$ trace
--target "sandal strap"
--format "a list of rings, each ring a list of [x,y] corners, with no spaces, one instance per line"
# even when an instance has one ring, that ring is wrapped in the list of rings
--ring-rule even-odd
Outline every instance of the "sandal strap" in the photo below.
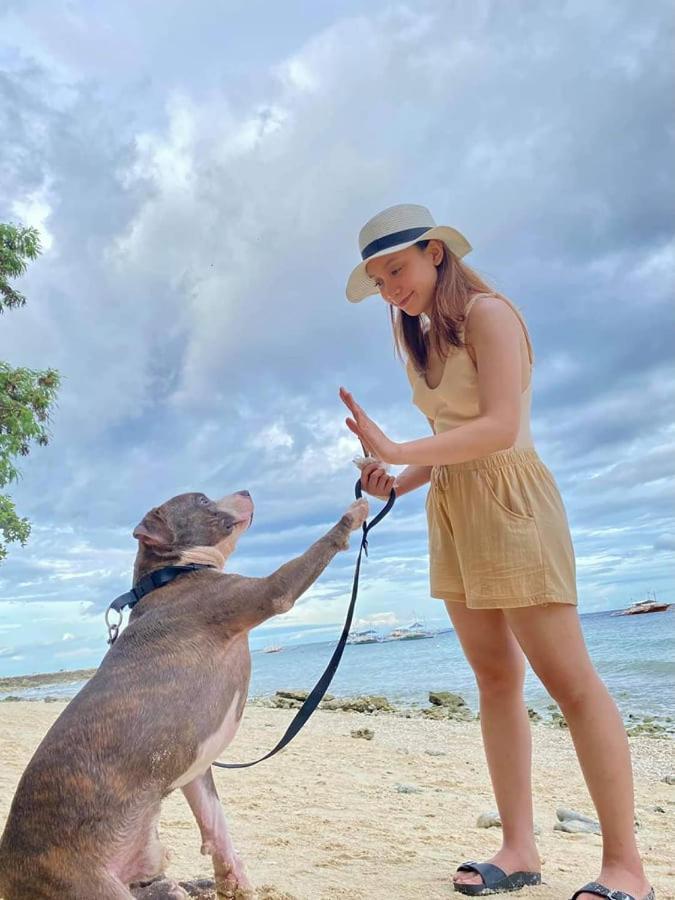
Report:
[[[574,900],[584,893],[589,893],[599,897],[605,898],[605,900],[637,900],[634,896],[626,893],[620,890],[611,890],[604,885],[598,882],[590,882],[575,892],[571,899]]]
[[[480,875],[485,886],[490,886],[501,880],[507,878],[506,874],[502,869],[495,865],[487,862],[482,863],[478,862],[466,862],[459,866],[457,871],[473,871]]]

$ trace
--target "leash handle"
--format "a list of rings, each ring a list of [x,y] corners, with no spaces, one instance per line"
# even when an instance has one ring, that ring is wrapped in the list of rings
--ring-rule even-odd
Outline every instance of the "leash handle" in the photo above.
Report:
[[[304,726],[323,698],[334,676],[342,657],[351,627],[357,597],[362,554],[367,552],[367,533],[386,516],[393,506],[397,496],[393,489],[385,506],[369,524],[363,523],[363,535],[357,558],[350,602],[344,626],[336,648],[324,672],[317,683],[301,706],[277,745],[265,755],[253,761],[245,763],[225,763],[214,761],[211,765],[226,769],[235,769],[248,768],[273,756],[287,745]],[[360,479],[356,482],[355,491],[358,500],[362,495]]]

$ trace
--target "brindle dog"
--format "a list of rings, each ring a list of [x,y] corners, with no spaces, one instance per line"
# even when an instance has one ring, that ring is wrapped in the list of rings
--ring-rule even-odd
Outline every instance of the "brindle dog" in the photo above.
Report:
[[[221,571],[238,538],[252,522],[253,504],[248,491],[241,491],[216,502],[199,493],[181,494],[148,513],[133,532],[140,543],[134,567],[134,583],[152,570],[196,561],[213,567],[184,574],[144,597],[132,610],[129,623],[106,654],[96,673],[64,710],[41,742],[19,783],[0,844],[0,895],[7,900],[177,900],[198,894],[199,885],[183,886],[162,877],[169,855],[159,842],[157,829],[162,798],[181,787],[200,828],[203,853],[212,855],[217,897],[250,896],[250,885],[228,832],[210,767],[234,737],[243,713],[250,677],[249,631],[271,617],[289,610],[339,551],[348,548],[350,532],[362,526],[369,508],[363,499],[352,504],[338,523],[301,555],[265,578],[249,578]]]

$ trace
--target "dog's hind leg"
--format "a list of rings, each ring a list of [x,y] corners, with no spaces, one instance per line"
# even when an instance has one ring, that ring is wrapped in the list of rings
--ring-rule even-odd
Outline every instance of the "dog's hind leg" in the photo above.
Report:
[[[32,876],[3,886],[1,897],[5,900],[67,900],[118,900],[134,900],[134,896],[123,882],[117,877],[106,872],[87,872],[86,860],[78,876],[69,871],[56,874],[36,869]]]
[[[212,857],[216,886],[217,898],[237,897],[242,899],[253,895],[252,887],[246,875],[243,864],[232,842],[210,768],[205,773],[186,785],[182,789],[198,824],[202,839],[201,853]]]
[[[144,816],[144,824],[139,828],[137,848],[124,862],[124,876],[133,889],[136,883],[150,882],[163,875],[170,860],[171,854],[161,843],[159,839],[158,828],[160,813],[160,804],[156,803]]]

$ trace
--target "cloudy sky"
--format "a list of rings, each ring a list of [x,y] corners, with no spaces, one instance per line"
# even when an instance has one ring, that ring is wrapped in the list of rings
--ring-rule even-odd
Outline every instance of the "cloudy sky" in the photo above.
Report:
[[[421,2],[176,2],[3,0],[0,7],[0,219],[39,226],[45,251],[18,285],[30,302],[0,319],[0,356],[13,364],[60,369],[63,381],[48,448],[35,448],[11,494],[34,528],[26,548],[14,547],[0,569],[0,675],[96,665],[106,649],[101,611],[128,586],[136,546],[130,531],[150,507],[183,490],[202,490],[215,497],[247,487],[256,502],[256,519],[229,566],[245,575],[263,575],[303,550],[338,518],[353,496],[355,446],[336,391],[344,383],[395,440],[427,435],[426,421],[411,405],[406,375],[393,355],[387,311],[378,297],[357,307],[344,301],[344,280],[357,260],[357,230],[370,215],[395,202],[429,205],[438,222],[460,227],[476,248],[467,261],[523,308],[537,353],[533,417],[534,441],[562,488],[577,550],[581,612],[619,608],[651,591],[673,600],[673,397],[673,223],[672,21],[669,2],[429,0]],[[428,597],[424,490],[405,497],[373,537],[357,612],[361,622],[385,626],[420,616],[441,625],[443,604]],[[341,555],[290,613],[255,633],[251,644],[331,639],[338,633],[351,583],[354,552]]]

